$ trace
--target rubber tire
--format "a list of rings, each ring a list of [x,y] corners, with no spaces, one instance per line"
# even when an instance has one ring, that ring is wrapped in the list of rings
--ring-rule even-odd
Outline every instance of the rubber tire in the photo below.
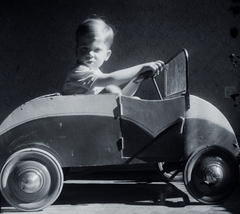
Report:
[[[62,169],[60,165],[55,157],[49,153],[45,151],[40,149],[33,148],[31,149],[27,149],[21,150],[17,152],[10,156],[3,167],[1,171],[0,179],[1,181],[0,186],[2,194],[6,201],[11,205],[17,209],[23,211],[36,211],[41,210],[52,204],[58,197],[62,190],[63,184],[63,174]]]

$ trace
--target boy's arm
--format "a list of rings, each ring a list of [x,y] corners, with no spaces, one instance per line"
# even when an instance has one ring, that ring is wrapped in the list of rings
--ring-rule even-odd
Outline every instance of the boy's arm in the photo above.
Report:
[[[133,80],[131,80],[122,90],[122,94],[128,96],[133,96],[136,92],[138,89],[140,85],[140,82],[136,82]]]
[[[157,76],[160,70],[161,72],[164,63],[163,62],[159,60],[160,61],[146,63],[134,66],[129,68],[123,69],[107,74],[100,74],[94,83],[94,86],[100,86],[105,87],[108,85],[121,85],[130,81],[137,77],[139,74],[144,72],[148,70],[153,70]]]
[[[140,85],[143,80],[153,76],[154,74],[155,73],[151,70],[149,70],[145,72],[140,74],[135,78],[128,83],[122,90],[122,94],[128,96],[133,96],[136,92],[138,89]]]

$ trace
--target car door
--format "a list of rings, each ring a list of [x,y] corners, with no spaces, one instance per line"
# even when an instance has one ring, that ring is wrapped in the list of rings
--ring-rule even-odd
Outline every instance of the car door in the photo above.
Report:
[[[140,100],[128,97],[121,97],[121,125],[124,144],[123,149],[123,155],[125,158],[136,159],[146,161],[170,161],[179,160],[183,154],[183,137],[182,128],[184,124],[185,108],[185,97],[180,97],[169,100],[162,101],[158,100],[153,101],[145,100]]]

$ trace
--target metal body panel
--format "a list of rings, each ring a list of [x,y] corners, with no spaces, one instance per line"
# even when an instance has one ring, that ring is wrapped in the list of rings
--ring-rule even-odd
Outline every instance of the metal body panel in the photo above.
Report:
[[[1,149],[0,154],[1,159],[0,166],[2,166],[5,160],[13,153],[20,149],[32,147],[39,147],[43,148],[56,156],[63,166],[69,166],[73,167],[80,166],[112,164],[119,163],[121,156],[118,142],[121,138],[121,133],[119,113],[118,95],[107,95],[79,96],[48,96],[35,99],[19,107],[5,119],[1,126],[0,145]]]
[[[97,95],[90,95],[86,96],[84,95],[62,96],[58,94],[54,94],[52,95],[48,95],[34,99],[28,102],[17,108],[4,120],[0,126],[0,135],[9,130],[24,123],[38,119],[50,117],[61,116],[65,115],[70,116],[85,115],[94,115],[114,117],[119,117],[119,113],[117,101],[117,94],[104,94],[96,96]]]
[[[0,137],[0,143],[1,149],[0,154],[2,158],[1,166],[8,157],[13,153],[19,150],[31,147],[34,148],[41,148],[53,154],[59,161],[63,167],[97,166],[102,165],[113,165],[122,164],[135,153],[154,139],[166,129],[172,128],[165,133],[150,147],[144,150],[132,163],[139,163],[166,159],[173,160],[179,160],[183,155],[183,138],[180,132],[182,124],[173,125],[180,117],[184,117],[184,97],[163,101],[155,101],[139,100],[127,97],[121,97],[121,105],[116,95],[92,96],[52,96],[42,97],[29,102],[15,110],[3,123],[2,134]],[[99,101],[98,105],[91,105],[94,99]],[[163,116],[159,116],[161,112],[165,112]],[[20,115],[20,112],[26,116]],[[52,110],[56,107],[56,111]],[[70,110],[71,114],[67,114]]]
[[[205,145],[218,145],[223,147],[232,152],[235,157],[239,154],[239,149],[237,140],[234,132],[231,126],[225,116],[214,106],[208,102],[198,97],[191,95],[190,98],[190,104],[191,108],[186,112],[185,141],[185,148],[186,156],[188,156],[194,151],[198,148]]]
[[[65,116],[51,117],[35,120],[24,124],[1,136],[1,142],[4,138],[4,142],[12,142],[8,145],[8,153],[13,153],[18,150],[30,147],[35,147],[42,148],[57,156],[63,167],[68,167],[89,166],[100,165],[119,164],[121,161],[121,155],[118,143],[120,136],[119,119],[114,119],[110,117],[92,116]]]
[[[124,157],[131,157],[144,147],[148,145],[152,140],[159,136],[156,142],[155,142],[147,148],[142,151],[138,156],[139,159],[150,160],[167,160],[180,159],[183,155],[183,138],[180,132],[182,123],[178,122],[177,127],[174,123],[180,119],[185,117],[185,98],[182,96],[174,99],[162,101],[147,101],[129,98],[130,97],[121,97],[121,107],[122,131],[124,138],[124,146],[123,153]],[[164,131],[169,128],[167,132]],[[160,136],[161,132],[163,136]]]

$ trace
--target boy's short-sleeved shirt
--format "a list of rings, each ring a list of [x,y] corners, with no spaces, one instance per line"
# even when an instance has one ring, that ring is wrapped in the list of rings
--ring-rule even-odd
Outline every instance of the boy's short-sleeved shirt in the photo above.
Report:
[[[99,69],[95,70],[92,70],[87,67],[83,66],[81,66],[76,70],[71,71],[67,77],[67,78],[63,87],[63,93],[67,95],[82,94],[96,94],[100,93],[103,89],[105,87],[93,87],[93,83],[95,82],[98,77],[98,75],[102,73]]]

